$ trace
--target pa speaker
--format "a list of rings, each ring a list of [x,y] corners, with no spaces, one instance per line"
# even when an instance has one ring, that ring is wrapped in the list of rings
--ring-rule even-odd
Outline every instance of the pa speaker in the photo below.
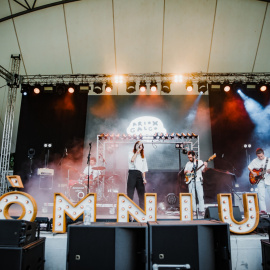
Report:
[[[217,221],[198,220],[189,222],[179,221],[164,221],[148,222],[149,228],[149,248],[150,268],[151,270],[154,264],[161,265],[182,265],[189,264],[191,269],[210,270],[231,270],[231,265],[229,228],[228,224]]]
[[[268,217],[260,217],[258,225],[256,229],[257,232],[263,233],[267,233],[268,232],[269,234],[270,226],[270,218]],[[270,237],[269,235],[269,239],[270,241]]]
[[[20,247],[16,247],[6,246],[7,247],[0,246],[0,255],[1,269],[28,270],[32,269],[43,270],[44,268],[45,242],[45,238],[41,238],[27,245]]]
[[[114,223],[94,222],[89,227],[80,223],[68,226],[68,234],[67,269],[71,270],[84,269],[90,270],[94,269],[141,270],[148,270],[148,259],[146,251],[148,250],[148,237],[147,224],[143,223]]]
[[[212,219],[219,220],[218,207],[216,206],[212,207],[207,207],[206,211],[205,212],[205,218],[208,219]],[[233,206],[233,215],[236,221],[242,221],[242,218],[240,210],[238,206]]]
[[[263,270],[270,270],[270,241],[265,240],[261,240],[262,254],[262,260]]]
[[[0,246],[15,246],[19,247],[20,246],[25,245],[34,241],[37,227],[37,223],[21,220],[10,219],[8,220],[0,220]]]

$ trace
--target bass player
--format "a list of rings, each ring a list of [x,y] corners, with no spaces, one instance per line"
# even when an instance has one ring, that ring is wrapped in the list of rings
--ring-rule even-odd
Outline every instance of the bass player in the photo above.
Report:
[[[259,202],[260,214],[267,214],[266,204],[265,199],[265,192],[267,191],[270,196],[270,162],[269,158],[264,156],[264,150],[261,148],[257,148],[256,151],[257,158],[253,159],[251,163],[249,164],[248,168],[250,172],[250,178],[254,177],[256,183],[257,183],[258,191],[258,198]]]
[[[192,172],[196,172],[196,173],[191,181],[189,182],[188,187],[189,191],[192,195],[192,201],[193,215],[197,215],[196,194],[197,191],[197,195],[199,203],[199,210],[200,214],[204,217],[205,212],[204,205],[204,199],[203,184],[202,180],[203,180],[202,176],[202,172],[207,168],[207,162],[204,162],[201,160],[196,159],[195,153],[194,151],[190,151],[187,153],[189,161],[186,164],[184,171],[185,174],[192,174]],[[202,167],[199,169],[197,168]],[[195,185],[196,182],[196,187]]]

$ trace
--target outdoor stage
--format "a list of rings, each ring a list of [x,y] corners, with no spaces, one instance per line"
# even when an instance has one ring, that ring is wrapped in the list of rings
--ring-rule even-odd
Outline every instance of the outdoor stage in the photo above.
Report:
[[[261,239],[268,240],[268,234],[259,234],[254,233],[247,235],[230,235],[231,251],[232,269],[242,270],[249,269],[255,270],[262,269]],[[50,232],[41,232],[41,237],[46,237],[45,250],[45,270],[62,270],[66,269],[67,245],[67,233],[63,234],[54,234]],[[92,261],[89,259],[89,263]],[[80,239],[77,240],[80,241]]]

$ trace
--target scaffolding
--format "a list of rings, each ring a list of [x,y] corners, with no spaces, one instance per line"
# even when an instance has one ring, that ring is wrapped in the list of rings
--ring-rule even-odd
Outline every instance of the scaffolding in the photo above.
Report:
[[[134,145],[136,141],[140,140],[145,144],[155,144],[153,145],[162,144],[164,145],[169,144],[175,144],[177,149],[183,150],[187,152],[193,150],[199,160],[200,158],[199,136],[193,133],[192,135],[188,133],[187,135],[183,133],[177,133],[178,135],[165,135],[163,134],[155,136],[151,136],[129,135],[115,135],[103,134],[97,135],[97,149],[96,158],[98,162],[102,156],[102,160],[106,160],[106,147],[112,147],[117,146],[125,144],[132,144]]]
[[[11,71],[10,73],[3,68],[1,68],[1,77],[7,80],[8,90],[7,103],[4,123],[2,140],[0,162],[0,195],[1,195],[7,192],[8,186],[7,182],[6,177],[9,173],[10,154],[13,128],[15,107],[16,103],[17,89],[20,85],[19,80],[20,59],[20,55],[11,55],[12,62],[11,65]]]

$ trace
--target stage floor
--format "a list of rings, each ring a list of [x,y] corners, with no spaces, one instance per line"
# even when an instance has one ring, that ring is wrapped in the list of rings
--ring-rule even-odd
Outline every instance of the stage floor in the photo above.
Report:
[[[268,234],[261,234],[254,233],[247,235],[230,235],[231,248],[232,268],[234,270],[244,270],[249,269],[254,270],[258,270],[262,269],[261,239],[268,240]],[[62,270],[66,269],[66,260],[67,238],[67,234],[54,234],[51,232],[46,232],[42,231],[40,235],[42,237],[46,237],[45,248],[45,270]]]

